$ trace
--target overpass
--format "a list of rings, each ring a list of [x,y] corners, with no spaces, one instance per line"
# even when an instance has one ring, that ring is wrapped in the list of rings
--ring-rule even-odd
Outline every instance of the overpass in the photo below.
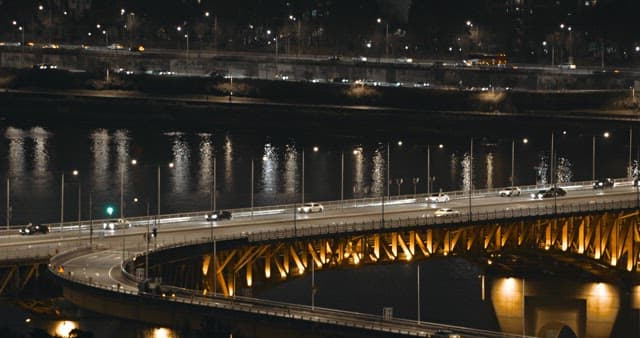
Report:
[[[259,312],[260,316],[295,319],[307,324],[318,320],[331,327],[354,328],[371,332],[392,332],[399,335],[431,336],[443,326],[414,321],[412,326],[404,322],[393,328],[390,319],[380,324],[381,317],[358,314],[340,314],[341,322],[326,322],[337,313],[319,315],[315,308],[298,308],[290,304],[263,304],[260,300],[240,298],[239,294],[251,295],[251,288],[266,286],[319,269],[422,260],[438,256],[465,256],[488,269],[499,269],[508,276],[520,276],[535,264],[550,262],[559,263],[557,270],[568,270],[572,273],[585,272],[596,282],[636,284],[639,246],[638,213],[638,190],[626,181],[609,191],[592,191],[591,187],[578,184],[571,186],[567,197],[547,200],[531,200],[527,198],[493,198],[495,191],[478,192],[474,195],[455,194],[449,205],[459,207],[462,213],[448,217],[433,217],[422,196],[403,196],[387,200],[383,210],[381,199],[326,203],[327,209],[323,215],[303,217],[294,221],[286,211],[287,207],[266,207],[259,210],[236,210],[232,221],[209,223],[202,221],[202,215],[175,215],[160,220],[162,243],[145,242],[144,231],[101,239],[100,248],[56,256],[49,267],[63,283],[66,297],[82,306],[98,311],[118,307],[118,312],[131,318],[176,326],[177,318],[125,310],[134,302],[138,308],[148,297],[150,302],[199,302],[196,307],[231,303],[241,307],[224,310],[243,314]],[[565,319],[565,324],[581,337],[606,337],[610,334],[620,301],[619,296],[604,306],[594,308],[594,295],[589,292],[581,294],[574,292],[572,297],[586,300],[587,305],[568,314],[589,319],[584,321]],[[536,307],[536,311],[545,311],[544,306],[528,304],[535,299],[525,293],[523,280],[521,289],[505,299],[498,294],[500,283],[491,290],[493,303],[502,331],[538,335],[547,323],[534,323],[513,312],[513,308]],[[152,276],[161,276],[167,286],[163,295],[139,294],[137,285],[146,271]],[[480,332],[463,328],[452,328],[469,336],[493,337],[496,333]],[[273,307],[294,310],[292,317],[264,312]],[[169,221],[192,219],[192,226],[168,228]],[[194,309],[187,307],[183,321],[195,320]],[[98,301],[90,296],[96,287],[102,290]],[[637,302],[638,289],[634,288],[633,301]],[[167,257],[173,257],[169,264],[161,264]],[[362,321],[369,323],[366,328],[359,326]]]

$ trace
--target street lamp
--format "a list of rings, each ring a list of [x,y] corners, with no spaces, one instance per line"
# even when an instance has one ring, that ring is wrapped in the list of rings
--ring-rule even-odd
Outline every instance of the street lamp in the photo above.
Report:
[[[431,190],[432,183],[435,179],[435,177],[431,177],[431,170],[430,166],[431,160],[431,145],[427,145],[427,194],[430,194],[432,189]],[[439,143],[438,148],[440,149],[444,149],[444,145]]]
[[[301,178],[301,203],[304,204],[305,198],[305,152],[303,147],[301,153],[302,157]],[[315,145],[312,149],[315,154],[319,151],[319,147]]]
[[[417,182],[418,184],[420,180],[419,177],[413,177],[412,181],[413,183],[414,190],[413,191],[413,195],[415,199],[416,193],[416,188]]]
[[[77,170],[73,170],[73,175],[78,177],[78,182],[77,180],[78,186],[78,232],[81,233],[81,184],[79,176],[79,171]]]
[[[469,171],[469,222],[473,221],[472,220],[472,203],[473,181],[473,136],[470,141],[470,150]]]
[[[157,165],[157,218],[159,219],[161,211],[161,165]],[[173,162],[169,162],[167,166],[169,167],[167,168],[171,168],[175,167]]]
[[[396,181],[397,187],[398,188],[397,193],[398,197],[400,194],[400,189],[401,185],[403,182],[403,178],[398,178],[394,181]]]
[[[387,21],[385,20],[384,19],[385,25],[385,58],[388,58],[389,56],[389,45],[388,41],[389,33],[389,26]],[[377,18],[376,21],[378,23],[382,23],[382,18]]]
[[[11,208],[10,197],[10,179],[7,175],[6,186],[6,222],[7,230],[9,230],[10,224]]]
[[[109,47],[109,37],[108,39],[109,35],[108,32],[105,28],[103,31],[102,29],[102,34],[105,35],[105,46]]]
[[[147,227],[145,236],[146,240],[146,244],[145,265],[145,280],[149,279],[148,278],[149,264],[148,258],[149,256],[150,236],[150,203],[147,197],[146,202]],[[134,197],[133,202],[136,203],[140,202],[140,199],[138,197]]]
[[[124,200],[124,184],[126,167],[123,167],[121,171],[120,190],[120,218],[124,220],[124,207],[125,209]],[[137,160],[136,159],[132,159],[130,163],[135,166],[137,164]]]
[[[514,173],[515,167],[515,139],[512,140],[511,159],[511,171],[510,182],[512,187],[516,186],[515,185],[515,171]],[[528,139],[523,137],[522,141],[523,145],[528,143]]]
[[[386,196],[387,194],[387,199],[390,195],[390,191],[389,187],[391,183],[390,178],[389,180],[390,174],[390,161],[391,163],[390,154],[390,145],[388,141],[386,145],[387,157],[387,170],[386,181],[385,185],[387,190]],[[397,141],[397,146],[400,147],[403,145],[403,141],[399,140],[401,141]]]
[[[63,237],[63,232],[64,212],[64,170],[61,175],[61,200],[60,219],[60,236]]]
[[[592,181],[595,180],[595,167],[596,147],[596,134],[592,135]],[[607,131],[605,132],[604,132],[602,136],[606,139],[610,137],[610,133]]]

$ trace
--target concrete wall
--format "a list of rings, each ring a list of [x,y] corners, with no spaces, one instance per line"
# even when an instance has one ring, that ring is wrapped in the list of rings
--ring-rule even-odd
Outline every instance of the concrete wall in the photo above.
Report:
[[[524,324],[526,335],[538,336],[552,338],[556,338],[563,326],[567,326],[580,338],[605,338],[610,337],[617,318],[621,300],[619,290],[611,284],[601,283],[582,283],[566,281],[531,281],[513,278],[500,278],[493,281],[491,292],[491,298],[501,330],[509,333],[522,334]]]

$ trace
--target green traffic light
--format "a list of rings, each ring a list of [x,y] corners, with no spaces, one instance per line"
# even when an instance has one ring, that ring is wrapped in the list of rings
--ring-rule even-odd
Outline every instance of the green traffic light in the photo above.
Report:
[[[113,206],[108,206],[106,209],[107,214],[110,216],[112,216],[114,212],[114,210],[115,210]]]

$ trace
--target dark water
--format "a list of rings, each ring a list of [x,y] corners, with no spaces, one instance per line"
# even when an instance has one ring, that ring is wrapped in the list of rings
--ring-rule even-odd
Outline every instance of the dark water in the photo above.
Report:
[[[211,208],[211,194],[215,165],[218,208],[249,207],[251,202],[251,164],[254,164],[254,206],[290,203],[301,198],[303,155],[304,150],[304,200],[339,200],[343,189],[345,198],[379,196],[385,188],[388,168],[390,194],[424,193],[427,189],[428,166],[433,180],[432,190],[461,190],[469,187],[471,137],[473,137],[473,184],[475,188],[490,188],[510,185],[513,140],[515,179],[517,186],[548,182],[548,163],[552,131],[556,133],[554,141],[563,179],[567,181],[591,180],[592,162],[592,137],[596,132],[596,177],[626,177],[629,158],[629,126],[612,123],[586,127],[579,124],[561,126],[537,127],[523,135],[511,135],[509,131],[527,129],[527,124],[474,130],[472,135],[453,130],[440,130],[432,134],[403,136],[401,129],[395,137],[378,139],[375,135],[312,135],[292,130],[287,134],[271,134],[264,130],[199,130],[193,127],[173,130],[139,127],[118,129],[110,128],[55,126],[2,126],[0,133],[0,225],[7,223],[7,180],[9,180],[10,224],[23,224],[27,222],[59,222],[64,173],[64,220],[77,220],[79,199],[82,218],[88,219],[90,194],[94,218],[105,217],[105,205],[113,205],[119,215],[120,189],[124,190],[124,216],[145,215],[147,200],[152,214],[157,207],[157,169],[160,165],[161,191],[161,212],[203,211]],[[633,159],[637,157],[637,140],[633,140]],[[473,130],[473,121],[459,129]],[[600,135],[605,129],[612,134],[606,139]],[[344,153],[344,171],[340,170]],[[73,170],[79,170],[79,176],[73,176]],[[426,159],[430,148],[430,165]],[[559,130],[567,130],[566,136]],[[526,136],[528,143],[521,142]]]
[[[124,192],[124,215],[145,215],[148,202],[151,214],[157,211],[157,170],[160,166],[162,213],[211,209],[211,191],[215,166],[218,209],[248,207],[251,200],[251,164],[254,164],[254,196],[255,206],[288,203],[301,199],[303,155],[304,157],[304,200],[338,200],[343,188],[345,198],[378,196],[383,192],[389,167],[390,194],[425,193],[428,166],[434,179],[433,190],[464,190],[470,185],[469,154],[473,137],[473,184],[475,188],[490,188],[510,185],[513,141],[515,146],[515,182],[518,186],[548,182],[548,162],[552,132],[558,158],[563,158],[563,180],[578,181],[592,179],[592,135],[596,135],[596,177],[625,177],[629,160],[629,125],[613,122],[479,122],[475,120],[451,124],[445,118],[429,127],[430,133],[418,134],[398,127],[380,136],[374,132],[351,135],[320,130],[267,130],[251,124],[228,130],[205,129],[194,126],[174,128],[146,126],[122,127],[73,126],[56,124],[30,125],[5,125],[0,127],[0,226],[5,224],[7,212],[6,181],[10,183],[11,225],[32,222],[58,222],[60,218],[62,178],[64,172],[64,220],[77,220],[79,191],[81,218],[88,219],[90,194],[94,218],[107,217],[104,210],[107,205],[119,206],[121,181]],[[355,271],[327,271],[316,274],[318,289],[316,305],[381,315],[382,307],[393,307],[395,316],[414,319],[416,312],[416,265],[371,266]],[[461,260],[434,260],[421,263],[421,320],[497,330],[495,317],[487,303],[481,301],[476,267]],[[176,331],[74,311],[61,317],[48,316],[25,323],[28,314],[13,310],[10,305],[1,304],[4,313],[12,313],[0,325],[16,325],[20,331],[40,327],[52,334],[60,324],[66,329],[76,325],[98,337],[138,338],[183,337]],[[310,304],[309,278],[305,277],[262,293],[263,297],[304,304]],[[632,140],[632,160],[638,157],[638,137]],[[605,129],[612,134],[608,139],[601,136]],[[431,163],[427,164],[427,149],[431,149]],[[341,158],[344,153],[344,172],[341,171]],[[634,130],[633,135],[640,136],[640,130]],[[133,203],[134,196],[142,202]]]

